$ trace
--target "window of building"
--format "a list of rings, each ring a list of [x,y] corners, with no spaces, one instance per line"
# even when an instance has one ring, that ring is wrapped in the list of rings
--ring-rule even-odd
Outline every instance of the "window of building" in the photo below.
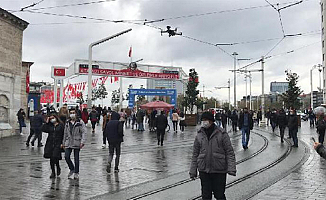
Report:
[[[325,59],[325,54],[323,53],[322,58],[323,62]]]
[[[324,35],[324,28],[322,28],[322,35]]]
[[[324,39],[322,42],[322,48],[324,48]]]

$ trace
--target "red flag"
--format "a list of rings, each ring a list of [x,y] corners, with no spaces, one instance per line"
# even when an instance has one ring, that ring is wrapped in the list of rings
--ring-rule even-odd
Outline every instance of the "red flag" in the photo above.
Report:
[[[114,82],[115,82],[119,81],[119,77],[114,77]]]
[[[132,53],[132,47],[130,47],[129,52],[129,57],[131,57]]]
[[[29,69],[27,69],[26,78],[26,93],[29,93],[30,89],[30,80]]]

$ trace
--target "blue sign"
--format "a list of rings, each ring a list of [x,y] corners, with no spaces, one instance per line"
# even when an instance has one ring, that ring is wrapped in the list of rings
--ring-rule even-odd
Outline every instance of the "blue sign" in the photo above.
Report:
[[[176,89],[129,89],[129,102],[128,106],[129,108],[133,108],[134,107],[135,97],[136,95],[147,96],[170,96],[171,98],[171,105],[176,106],[177,97],[177,93]]]

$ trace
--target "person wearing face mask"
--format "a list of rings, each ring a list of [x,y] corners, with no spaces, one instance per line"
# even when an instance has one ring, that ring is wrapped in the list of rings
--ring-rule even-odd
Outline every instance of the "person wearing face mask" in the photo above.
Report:
[[[239,129],[241,130],[242,134],[242,144],[244,149],[248,149],[248,145],[250,137],[250,130],[254,129],[253,128],[253,122],[252,115],[249,113],[247,108],[244,108],[242,113],[240,114],[239,121]]]
[[[297,135],[298,129],[298,119],[295,111],[292,107],[290,110],[290,115],[288,120],[288,124],[289,132],[290,135],[293,140],[294,145],[292,146],[294,147],[298,147],[298,139]]]
[[[225,193],[226,179],[227,174],[234,176],[236,175],[236,165],[235,154],[229,137],[227,133],[221,128],[215,125],[214,120],[214,115],[210,112],[204,112],[202,115],[202,126],[198,132],[194,142],[193,153],[190,170],[190,178],[195,179],[197,176],[197,170],[199,171],[199,175],[201,182],[202,199],[212,199],[212,192],[216,199],[226,199]]]
[[[77,180],[79,179],[79,155],[80,151],[84,146],[86,141],[87,133],[85,123],[76,116],[76,110],[74,109],[69,110],[70,116],[65,125],[64,131],[64,135],[63,139],[62,146],[65,150],[65,159],[67,163],[70,170],[69,174],[68,175],[68,179],[73,179],[73,178]],[[72,162],[70,158],[72,151],[74,151],[74,158],[75,164]]]
[[[63,123],[57,115],[53,114],[47,118],[46,122],[42,127],[42,131],[49,134],[48,135],[44,150],[44,158],[50,159],[50,163],[52,174],[51,172],[50,178],[55,178],[55,177],[60,175],[61,173],[61,169],[58,161],[62,159],[61,152],[61,148],[64,132],[64,127]],[[57,169],[57,173],[55,173],[55,166]]]

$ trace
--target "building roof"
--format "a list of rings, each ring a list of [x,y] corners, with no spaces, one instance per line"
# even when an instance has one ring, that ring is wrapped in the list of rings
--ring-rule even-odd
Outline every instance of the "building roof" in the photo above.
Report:
[[[18,28],[22,30],[22,31],[26,29],[29,24],[29,23],[23,20],[7,11],[1,8],[0,9],[0,19],[2,19],[14,25]]]

